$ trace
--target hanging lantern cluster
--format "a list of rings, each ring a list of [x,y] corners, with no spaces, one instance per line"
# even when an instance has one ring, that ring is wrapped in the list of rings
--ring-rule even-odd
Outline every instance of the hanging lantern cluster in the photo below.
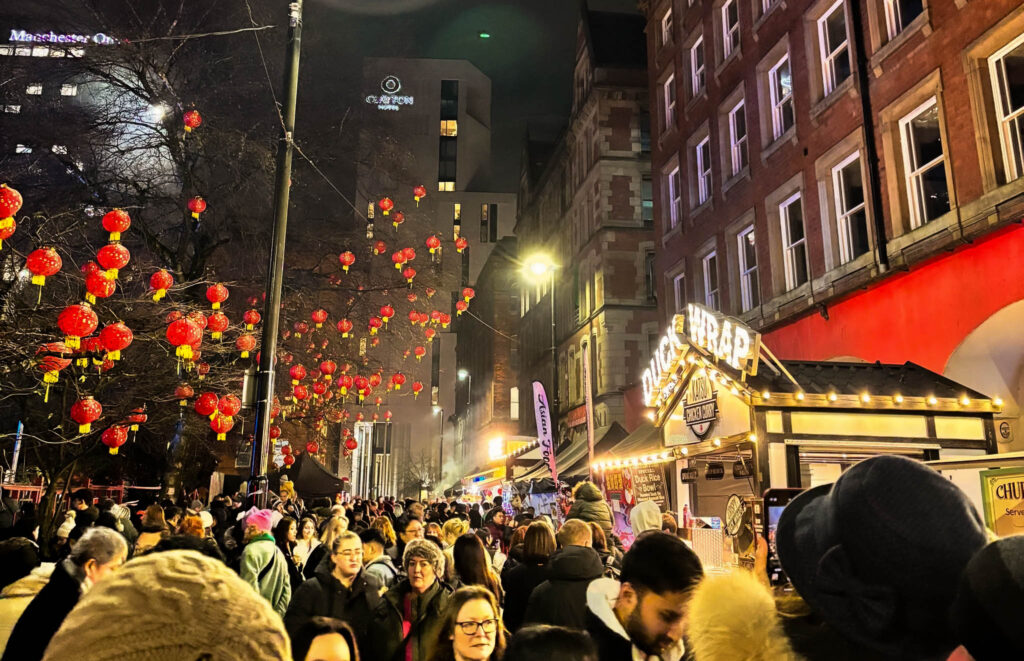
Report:
[[[6,184],[0,184],[0,247],[1,249],[3,240],[9,239],[14,233],[16,229],[16,222],[14,217],[22,207],[23,203],[23,199],[20,193]]]

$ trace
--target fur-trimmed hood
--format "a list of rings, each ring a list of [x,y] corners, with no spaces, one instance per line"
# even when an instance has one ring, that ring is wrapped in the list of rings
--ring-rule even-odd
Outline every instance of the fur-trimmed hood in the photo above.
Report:
[[[697,661],[804,661],[803,657],[795,653],[785,633],[770,589],[758,581],[754,575],[744,570],[737,570],[728,574],[707,576],[697,587],[690,603],[688,633],[691,651]]]

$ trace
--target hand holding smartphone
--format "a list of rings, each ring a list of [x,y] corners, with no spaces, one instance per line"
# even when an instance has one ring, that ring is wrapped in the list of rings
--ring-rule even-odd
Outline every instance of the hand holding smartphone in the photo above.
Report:
[[[766,571],[770,585],[779,586],[788,584],[788,579],[782,569],[777,557],[776,540],[776,532],[780,516],[785,507],[795,496],[804,490],[799,488],[777,488],[764,491],[764,537],[767,542],[767,558]]]

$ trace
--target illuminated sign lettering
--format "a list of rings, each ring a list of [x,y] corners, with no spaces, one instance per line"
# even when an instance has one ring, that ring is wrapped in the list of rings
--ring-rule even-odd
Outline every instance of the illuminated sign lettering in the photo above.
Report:
[[[388,75],[381,82],[381,89],[383,94],[378,95],[374,94],[368,95],[365,99],[366,104],[376,105],[378,110],[398,111],[402,105],[414,105],[414,97],[407,95],[399,95],[398,93],[401,89],[401,82],[396,76]]]
[[[673,326],[661,338],[648,367],[644,371],[642,375],[642,387],[645,404],[651,406],[658,398],[660,386],[663,379],[674,367],[680,355],[685,352],[686,346],[676,334]]]
[[[701,305],[690,303],[688,307],[688,326],[690,342],[708,352],[716,359],[724,362],[731,368],[751,374],[755,374],[758,345],[758,335],[737,320],[725,317]]]
[[[117,39],[101,33],[90,35],[63,33],[58,34],[53,32],[31,33],[24,30],[11,29],[9,42],[32,43],[65,44],[81,44],[112,45],[118,43]]]

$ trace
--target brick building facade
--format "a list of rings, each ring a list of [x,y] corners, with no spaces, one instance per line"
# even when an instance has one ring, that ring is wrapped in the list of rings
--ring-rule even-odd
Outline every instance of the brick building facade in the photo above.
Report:
[[[626,420],[627,399],[622,392],[638,379],[638,368],[647,356],[649,338],[657,334],[651,187],[649,172],[648,112],[642,15],[584,11],[579,25],[572,110],[569,125],[555,145],[528,143],[525,152],[516,231],[521,261],[541,252],[558,266],[553,279],[531,284],[525,281],[520,302],[522,362],[520,392],[531,393],[530,381],[543,381],[557,413],[558,439],[572,444],[586,438],[582,365],[584,344],[590,344],[596,435],[598,439],[613,422]],[[551,390],[551,285],[553,281],[558,388]],[[533,415],[523,415],[522,434],[536,433]]]
[[[1005,415],[1016,424],[1019,381],[985,365],[990,347],[974,347],[986,355],[968,360],[955,354],[984,323],[1012,301],[980,305],[977,315],[958,319],[957,303],[992,299],[989,282],[971,276],[1015,267],[992,250],[977,252],[976,243],[1009,240],[1005,229],[1024,215],[1024,142],[1024,6],[1009,0],[654,0],[646,2],[649,78],[652,97],[652,150],[662,320],[692,301],[704,302],[765,332],[765,341],[783,358],[917,361],[983,392],[1008,398]],[[989,269],[976,261],[982,253],[1002,262]],[[902,279],[926,268],[931,282]],[[1024,365],[1024,343],[1019,343],[1011,360]]]

